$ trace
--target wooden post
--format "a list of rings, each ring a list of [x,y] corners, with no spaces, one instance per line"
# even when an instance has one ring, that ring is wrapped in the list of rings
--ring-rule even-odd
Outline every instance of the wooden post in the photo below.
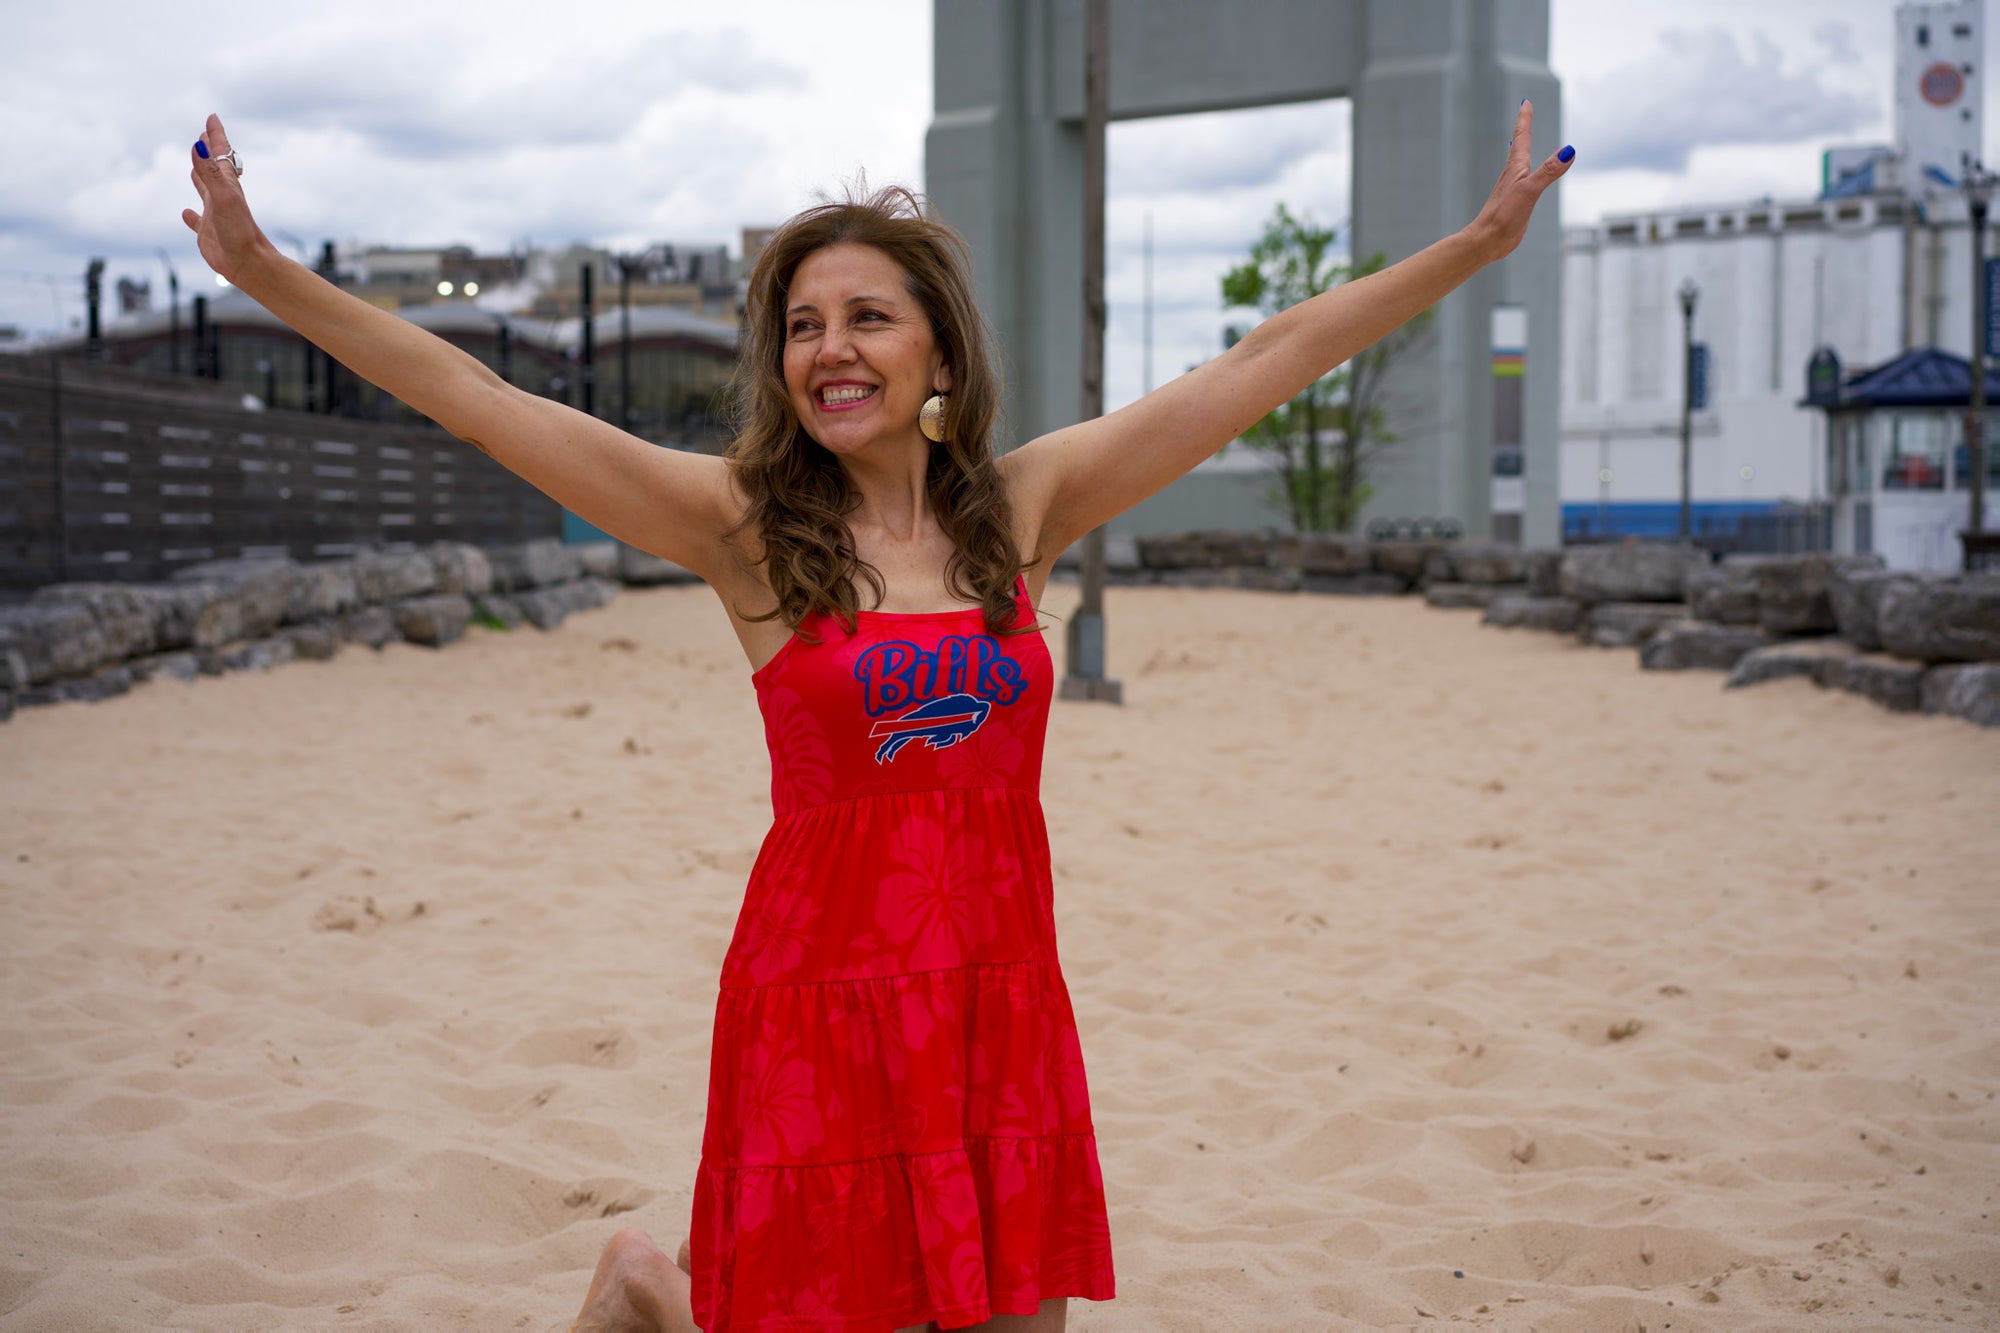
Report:
[[[1106,128],[1108,119],[1109,0],[1086,0],[1084,129],[1083,134],[1084,214],[1082,416],[1087,421],[1103,414],[1103,344],[1106,315],[1104,293]],[[1104,534],[1101,525],[1083,537],[1081,566],[1082,600],[1067,629],[1067,672],[1059,687],[1061,698],[1122,703],[1122,683],[1105,679]]]

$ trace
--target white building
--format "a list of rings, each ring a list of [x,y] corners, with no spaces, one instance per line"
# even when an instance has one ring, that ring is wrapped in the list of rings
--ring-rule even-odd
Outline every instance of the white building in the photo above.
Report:
[[[1954,3],[1904,6],[1898,12],[1897,145],[1892,149],[1829,152],[1828,190],[1818,199],[1729,203],[1607,218],[1595,226],[1568,229],[1565,238],[1560,490],[1566,535],[1672,534],[1678,525],[1685,328],[1679,290],[1691,279],[1698,290],[1691,340],[1708,348],[1708,405],[1693,417],[1689,491],[1694,531],[1802,506],[1838,507],[1831,484],[1852,472],[1829,464],[1824,414],[1804,406],[1807,365],[1818,348],[1829,347],[1849,371],[1881,365],[1918,346],[1970,356],[1975,297],[1967,206],[1958,187],[1959,154],[1979,155],[1978,60],[1983,0]],[[1835,528],[1835,549],[1853,549],[1858,534],[1895,567],[1934,567],[1957,550],[1934,533],[1965,526],[1969,501],[1961,477],[1948,475],[1933,504],[1885,525],[1886,513],[1869,529]],[[1888,467],[1893,449],[1876,450],[1873,467]],[[1926,534],[1903,533],[1898,523],[1924,525]]]

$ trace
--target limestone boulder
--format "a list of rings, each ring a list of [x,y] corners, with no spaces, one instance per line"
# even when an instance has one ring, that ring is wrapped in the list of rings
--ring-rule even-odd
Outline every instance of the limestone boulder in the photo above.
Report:
[[[1779,679],[1804,677],[1825,688],[1841,688],[1847,663],[1860,652],[1854,645],[1838,638],[1783,640],[1746,653],[1735,665],[1725,683],[1725,688],[1732,689]]]
[[[582,576],[611,580],[618,578],[619,549],[620,543],[610,540],[598,540],[571,544],[570,549],[576,553]]]
[[[1884,653],[1861,653],[1848,660],[1836,678],[1835,687],[1871,699],[1892,711],[1915,712],[1921,709],[1923,680],[1926,672],[1925,663]]]
[[[1657,602],[1591,604],[1579,619],[1576,635],[1585,644],[1607,648],[1628,648],[1643,645],[1669,625],[1691,623],[1687,608],[1683,604]]]
[[[2000,663],[1981,662],[1934,667],[1925,673],[1920,692],[1920,706],[1923,713],[1955,716],[1984,727],[2000,727]]]
[[[1584,609],[1580,603],[1561,598],[1513,595],[1500,596],[1489,604],[1482,618],[1482,624],[1505,628],[1523,628],[1563,634],[1575,634]]]
[[[1451,544],[1442,540],[1408,539],[1389,539],[1369,543],[1370,559],[1374,570],[1402,578],[1406,585],[1414,585],[1422,579],[1431,556]]]
[[[442,647],[464,636],[471,614],[471,601],[463,594],[434,594],[403,599],[392,606],[397,632],[408,642],[433,648]]]
[[[1837,572],[1882,569],[1881,556],[1843,556],[1816,554],[1764,558],[1754,564],[1759,625],[1771,634],[1791,636],[1832,633],[1839,629],[1830,594]]]
[[[1526,575],[1529,596],[1539,599],[1553,599],[1562,596],[1560,573],[1565,552],[1559,548],[1541,548],[1527,552],[1525,557]]]
[[[1771,557],[1732,555],[1716,565],[1690,570],[1687,576],[1685,598],[1695,619],[1711,623],[1744,626],[1759,625],[1758,564]]]
[[[1196,588],[1227,588],[1279,592],[1297,591],[1302,577],[1296,570],[1284,568],[1244,567],[1214,568],[1195,568],[1170,569],[1159,571],[1155,581],[1160,585]]]
[[[235,639],[265,637],[287,619],[304,577],[300,564],[284,557],[209,560],[174,571],[171,581],[200,591],[196,595],[202,599],[189,630],[188,643],[194,647],[217,646]],[[161,647],[179,646],[162,638]]]
[[[160,648],[160,634],[154,608],[162,599],[162,593],[145,585],[85,582],[53,584],[37,589],[29,599],[34,604],[74,603],[87,607],[96,618],[104,636],[109,661],[149,654]]]
[[[621,543],[617,549],[617,559],[614,573],[605,577],[612,577],[625,584],[636,586],[652,586],[698,582],[699,577],[679,565],[639,548]]]
[[[1139,562],[1146,569],[1160,570],[1242,567],[1262,567],[1271,563],[1272,539],[1263,533],[1212,530],[1138,536],[1136,540]]]
[[[522,543],[499,545],[484,548],[493,574],[492,590],[509,593],[554,586],[579,579],[582,574],[581,558],[558,538],[544,538]]]
[[[1882,590],[1877,605],[1877,626],[1884,650],[1893,655],[1934,663],[2000,660],[2000,571],[1888,583]]]
[[[1640,666],[1647,670],[1702,670],[1731,671],[1746,654],[1772,645],[1775,641],[1771,636],[1754,627],[1688,621],[1665,624],[1641,647]]]
[[[114,646],[90,606],[73,600],[42,603],[29,602],[0,607],[0,686],[19,690],[65,678],[85,675],[115,660]]]
[[[285,623],[301,622],[338,615],[361,605],[363,601],[354,558],[346,558],[302,564],[292,600],[284,619]]]
[[[1284,535],[1273,540],[1272,563],[1311,575],[1351,576],[1369,573],[1373,570],[1370,554],[1370,544],[1364,538],[1342,534],[1309,533]]]
[[[474,596],[488,592],[493,586],[492,567],[484,551],[478,546],[460,542],[436,542],[423,549],[423,553],[432,565],[435,576],[434,591],[439,594],[455,594]]]
[[[1525,595],[1525,584],[1505,584],[1462,582],[1433,582],[1426,587],[1424,595],[1427,604],[1441,609],[1486,608],[1502,597],[1517,597]]]
[[[1710,566],[1706,552],[1686,544],[1636,543],[1572,548],[1565,552],[1559,571],[1561,596],[1588,604],[1672,602],[1683,600],[1690,573]]]
[[[1345,575],[1305,573],[1300,576],[1299,586],[1301,591],[1312,593],[1357,596],[1399,596],[1409,591],[1409,583],[1398,575],[1374,572]]]

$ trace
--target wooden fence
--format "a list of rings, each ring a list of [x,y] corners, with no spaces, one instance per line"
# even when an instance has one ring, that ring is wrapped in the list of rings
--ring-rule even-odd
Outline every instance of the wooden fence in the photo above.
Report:
[[[153,581],[197,561],[226,557],[287,555],[303,561],[333,558],[367,548],[395,550],[443,539],[493,545],[562,534],[560,506],[481,452],[438,429],[381,425],[337,417],[244,408],[240,390],[202,381],[44,357],[0,357],[0,593],[19,595],[47,583],[63,581]]]

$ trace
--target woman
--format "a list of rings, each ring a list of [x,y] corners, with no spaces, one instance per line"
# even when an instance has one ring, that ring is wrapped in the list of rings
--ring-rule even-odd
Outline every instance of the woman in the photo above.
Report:
[[[222,124],[212,115],[192,154],[202,212],[183,212],[210,266],[353,371],[417,408],[609,534],[694,570],[717,592],[747,655],[772,751],[774,815],[723,968],[692,1236],[674,1263],[634,1228],[606,1246],[577,1324],[592,1328],[1063,1329],[1067,1298],[1113,1296],[1110,1244],[1082,1064],[1053,938],[1048,850],[1036,791],[1053,671],[1034,613],[1056,556],[1081,536],[1177,478],[1278,405],[1517,247],[1541,193],[1567,170],[1571,149],[1529,168],[1532,107],[1523,102],[1501,180],[1473,223],[1415,256],[1267,319],[1227,353],[1116,413],[1045,435],[996,460],[989,437],[999,395],[960,242],[899,190],[801,213],[768,244],[753,273],[738,391],[740,434],[722,459],[658,449],[561,405],[513,389],[457,348],[341,292],[277,253],[251,219]]]

